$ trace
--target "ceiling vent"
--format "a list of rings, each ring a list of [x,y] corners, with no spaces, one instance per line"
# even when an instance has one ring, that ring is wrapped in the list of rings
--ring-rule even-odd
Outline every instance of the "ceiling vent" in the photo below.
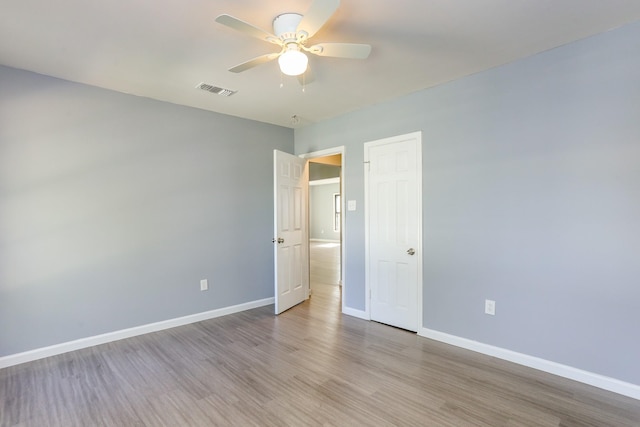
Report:
[[[203,82],[197,85],[196,88],[216,94],[229,97],[237,92],[232,90],[219,87],[208,84],[207,84]]]

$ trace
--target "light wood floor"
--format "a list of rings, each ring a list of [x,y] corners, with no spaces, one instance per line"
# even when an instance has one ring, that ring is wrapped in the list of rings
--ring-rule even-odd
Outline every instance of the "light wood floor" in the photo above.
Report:
[[[312,289],[317,286],[326,285],[339,285],[340,279],[340,243],[311,241],[310,244],[310,281]]]
[[[0,370],[0,426],[315,426],[640,426],[640,402],[588,386],[416,336],[416,334],[340,314],[340,286],[316,285],[311,299],[275,318],[270,306],[90,348]]]

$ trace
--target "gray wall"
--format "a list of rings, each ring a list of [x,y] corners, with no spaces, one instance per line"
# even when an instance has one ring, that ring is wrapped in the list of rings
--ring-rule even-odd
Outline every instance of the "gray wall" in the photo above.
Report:
[[[309,180],[311,181],[332,178],[340,177],[341,167],[337,166],[319,163],[314,162],[310,160],[309,167]]]
[[[640,22],[628,26],[440,86],[296,130],[296,154],[345,145],[345,200],[357,200],[359,210],[346,213],[345,303],[349,308],[365,309],[364,277],[363,142],[419,130],[423,132],[423,203],[424,327],[541,358],[640,385],[638,326],[640,322],[640,52]],[[483,314],[484,298],[496,299],[496,317]]]
[[[126,95],[0,66],[0,356],[273,296],[272,214],[272,149],[293,152],[293,132],[289,129]],[[198,280],[208,277],[210,290],[201,293]]]
[[[310,233],[310,239],[316,239],[331,240],[340,241],[340,232],[333,232],[334,213],[333,206],[333,195],[340,192],[340,187],[339,183],[331,184],[313,185],[309,187],[310,207],[309,223]]]

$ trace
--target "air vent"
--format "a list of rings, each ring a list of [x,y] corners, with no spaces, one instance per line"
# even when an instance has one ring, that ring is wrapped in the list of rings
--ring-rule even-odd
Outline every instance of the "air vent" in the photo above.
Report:
[[[238,91],[235,91],[215,86],[202,82],[197,85],[196,88],[216,94],[224,96],[230,96],[236,93]]]

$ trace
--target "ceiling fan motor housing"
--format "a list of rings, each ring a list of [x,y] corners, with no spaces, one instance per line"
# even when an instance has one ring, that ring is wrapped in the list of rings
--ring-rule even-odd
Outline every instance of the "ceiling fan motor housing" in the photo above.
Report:
[[[274,34],[282,40],[285,44],[288,42],[298,42],[299,35],[297,33],[297,27],[302,19],[302,15],[295,13],[284,13],[276,17],[273,22],[273,26]]]

